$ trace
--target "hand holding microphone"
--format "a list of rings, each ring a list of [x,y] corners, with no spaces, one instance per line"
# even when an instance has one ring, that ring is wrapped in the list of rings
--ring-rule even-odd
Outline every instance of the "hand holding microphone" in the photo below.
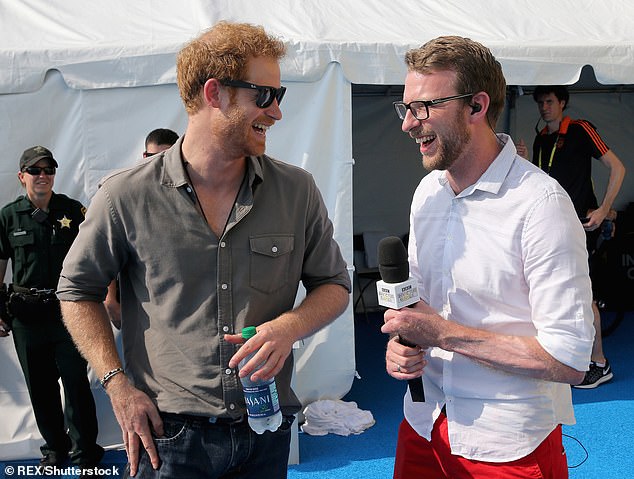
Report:
[[[392,236],[384,238],[379,242],[378,251],[379,270],[382,280],[377,282],[377,292],[379,305],[393,309],[400,309],[415,304],[420,300],[416,280],[409,277],[409,267],[406,250],[400,238]],[[418,378],[407,380],[413,402],[424,402],[424,392],[422,378]],[[417,347],[417,346],[398,337],[398,343],[408,347]]]

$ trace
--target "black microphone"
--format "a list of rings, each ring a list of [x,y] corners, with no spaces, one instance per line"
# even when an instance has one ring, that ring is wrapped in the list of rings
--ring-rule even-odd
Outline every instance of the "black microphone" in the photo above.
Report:
[[[378,245],[378,254],[379,270],[382,280],[377,282],[377,292],[379,305],[394,309],[400,309],[417,303],[420,298],[415,278],[409,278],[409,266],[407,258],[407,252],[401,238],[391,236],[382,239]],[[425,402],[422,378],[407,380],[413,402]],[[409,347],[417,346],[399,337],[398,341],[402,344]]]

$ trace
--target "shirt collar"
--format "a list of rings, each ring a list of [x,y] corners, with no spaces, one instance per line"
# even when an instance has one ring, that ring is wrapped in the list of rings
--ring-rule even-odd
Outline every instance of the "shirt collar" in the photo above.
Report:
[[[516,155],[516,150],[514,145],[507,134],[499,133],[497,136],[500,142],[504,145],[501,151],[478,180],[473,184],[456,196],[459,197],[465,197],[477,190],[489,192],[493,194],[497,194],[501,187],[510,170]],[[446,170],[438,178],[440,184],[444,186],[447,184],[448,180],[446,176]]]
[[[185,136],[181,136],[173,146],[164,152],[164,166],[161,178],[161,184],[165,186],[176,187],[180,187],[188,184],[188,180],[184,165],[184,161],[181,151],[182,142]],[[259,157],[251,156],[247,158],[247,174],[248,184],[252,187],[263,180],[263,172],[261,164],[265,156]]]
[[[16,207],[17,212],[30,211],[36,208],[25,193],[21,198]],[[48,204],[48,210],[49,212],[54,210],[63,209],[63,207],[58,196],[53,191]]]
[[[474,186],[477,189],[495,194],[499,192],[503,182],[510,170],[516,155],[516,148],[508,135],[504,134],[497,134],[498,139],[504,146],[498,155]]]
[[[185,171],[183,158],[181,152],[181,148],[184,136],[181,136],[173,146],[163,152],[164,156],[163,165],[163,169],[161,177],[161,184],[165,186],[176,187],[184,186],[188,184],[187,175]]]

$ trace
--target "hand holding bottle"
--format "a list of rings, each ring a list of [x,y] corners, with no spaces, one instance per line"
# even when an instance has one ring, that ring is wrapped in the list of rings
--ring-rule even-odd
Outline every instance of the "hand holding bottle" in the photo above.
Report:
[[[263,380],[254,380],[255,374],[251,375],[250,374],[240,375],[241,382],[243,387],[249,425],[256,433],[261,434],[267,430],[272,431],[276,431],[282,423],[282,415],[280,410],[279,401],[276,384],[274,378]],[[246,341],[256,335],[256,327],[247,327],[242,330],[242,336]],[[241,360],[239,364],[239,370],[250,361],[258,352],[254,351]],[[256,368],[256,371],[260,369],[263,364],[259,364]]]

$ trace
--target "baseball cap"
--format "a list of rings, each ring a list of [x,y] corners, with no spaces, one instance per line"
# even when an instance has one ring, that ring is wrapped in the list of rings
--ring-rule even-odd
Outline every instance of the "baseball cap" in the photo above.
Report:
[[[52,152],[46,148],[41,146],[35,146],[25,150],[22,155],[19,162],[20,170],[27,168],[35,164],[39,161],[43,159],[49,159],[51,162],[51,166],[58,167],[57,163],[53,156]]]

